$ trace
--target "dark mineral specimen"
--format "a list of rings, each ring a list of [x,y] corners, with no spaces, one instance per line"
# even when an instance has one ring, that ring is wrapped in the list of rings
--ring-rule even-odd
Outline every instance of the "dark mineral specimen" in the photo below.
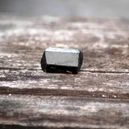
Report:
[[[41,65],[42,69],[44,72],[57,73],[64,73],[71,72],[75,74],[80,70],[83,60],[83,55],[81,51],[77,49],[73,49],[61,48],[48,48],[44,51],[41,61]]]

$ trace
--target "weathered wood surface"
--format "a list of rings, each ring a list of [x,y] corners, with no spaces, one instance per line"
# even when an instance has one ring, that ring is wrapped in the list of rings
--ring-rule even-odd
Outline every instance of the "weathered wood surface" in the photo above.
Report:
[[[0,19],[0,128],[31,128],[74,128],[109,129],[129,129],[129,21],[124,19],[100,19],[78,18],[56,18],[52,17],[32,18],[28,19],[15,17],[1,16]],[[75,75],[71,74],[60,74],[46,73],[42,72],[40,65],[40,61],[43,51],[47,47],[53,47],[69,47],[82,49],[84,56],[84,61],[83,66],[79,74]]]

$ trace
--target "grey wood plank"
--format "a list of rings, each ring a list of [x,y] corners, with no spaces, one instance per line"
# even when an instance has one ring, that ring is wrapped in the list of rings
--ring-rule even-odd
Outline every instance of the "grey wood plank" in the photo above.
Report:
[[[98,100],[87,99],[84,97],[66,97],[44,96],[38,96],[40,97],[35,96],[27,95],[29,96],[13,95],[11,96],[1,95],[0,102],[0,124],[3,123],[8,125],[8,124],[12,125],[12,124],[28,126],[35,126],[63,128],[65,127],[88,128],[118,128],[125,129],[129,127],[129,103],[116,102],[111,100],[98,99]]]
[[[129,53],[129,21],[124,19],[112,19],[78,18],[57,18],[53,17],[31,18],[22,18],[5,16],[1,16],[0,23],[0,128],[18,128],[19,126],[25,128],[80,128],[116,129],[118,128],[125,129],[129,128],[129,83],[129,59],[128,61]],[[41,71],[40,62],[43,50],[48,47],[67,47],[78,48],[82,50],[84,54],[84,62],[81,70],[78,75],[68,74],[61,74],[45,73]]]

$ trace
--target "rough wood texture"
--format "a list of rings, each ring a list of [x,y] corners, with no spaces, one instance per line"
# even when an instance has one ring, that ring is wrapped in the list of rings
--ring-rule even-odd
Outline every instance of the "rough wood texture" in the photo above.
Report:
[[[129,21],[120,19],[100,19],[78,18],[57,18],[53,17],[31,18],[28,19],[15,17],[1,16],[0,19],[0,128],[7,128],[11,129],[18,128],[22,129],[53,128],[79,128],[102,129],[129,129]],[[40,60],[44,49],[51,46],[52,47],[65,47],[80,48],[84,53],[84,61],[83,66],[79,74],[75,75],[71,74],[60,74],[46,73],[42,72],[40,65]]]

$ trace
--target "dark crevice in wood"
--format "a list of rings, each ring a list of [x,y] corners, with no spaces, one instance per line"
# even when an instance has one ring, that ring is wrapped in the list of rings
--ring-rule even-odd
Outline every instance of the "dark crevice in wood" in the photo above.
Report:
[[[129,71],[125,72],[127,71],[112,71],[104,70],[106,71],[102,70],[104,71],[100,70],[80,70],[80,72],[84,72],[97,73],[112,73],[116,74],[114,73],[118,74],[121,73],[119,74],[124,73],[129,73]]]
[[[96,128],[90,128],[86,127],[88,128],[84,127],[85,128],[81,127],[45,127],[41,126],[43,127],[39,126],[36,127],[32,126],[27,126],[13,125],[6,125],[2,124],[4,125],[0,124],[0,129],[109,129],[107,128],[100,128],[102,127]]]
[[[0,70],[10,70],[14,71],[25,70],[36,71],[40,69],[28,68],[18,68],[6,67],[0,67]]]
[[[13,70],[15,71],[20,70],[24,70],[19,68],[6,67],[0,67],[0,70]]]
[[[91,69],[87,70],[89,69],[85,70],[87,69],[81,69],[80,72],[84,72],[87,73],[85,72],[96,73],[115,73],[113,74],[117,73],[115,74],[124,73],[129,73],[129,71],[115,71],[101,70],[89,70]],[[32,69],[26,68],[27,69],[23,68],[19,68],[5,67],[0,67],[0,70],[3,70],[1,71],[6,70],[17,71],[22,70],[20,71],[24,70],[33,71],[42,70],[40,69],[36,69],[32,68],[34,69],[30,68]]]
[[[13,88],[5,87],[1,87],[0,90],[0,94],[3,95],[10,95],[8,94],[15,95],[28,95],[43,96],[49,96],[47,95],[52,96],[74,96],[81,97],[92,98],[111,99],[118,100],[119,103],[119,100],[126,102],[129,102],[129,94],[127,93],[111,93],[96,91],[92,92],[77,90],[71,90],[55,89],[43,89],[39,88],[29,89],[25,88],[23,89]]]

